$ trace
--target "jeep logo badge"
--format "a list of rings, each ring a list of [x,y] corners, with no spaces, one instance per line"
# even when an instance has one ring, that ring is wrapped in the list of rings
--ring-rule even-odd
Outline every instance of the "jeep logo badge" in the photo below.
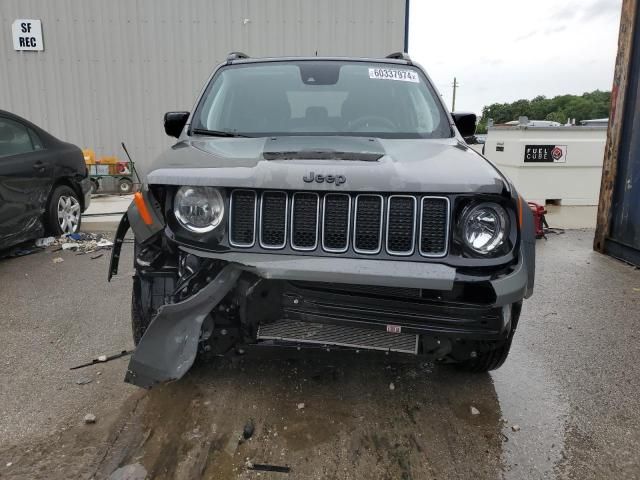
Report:
[[[342,175],[328,175],[316,174],[312,171],[307,176],[303,176],[303,181],[306,183],[311,183],[314,181],[318,183],[335,183],[336,186],[339,186],[346,182],[346,177]]]

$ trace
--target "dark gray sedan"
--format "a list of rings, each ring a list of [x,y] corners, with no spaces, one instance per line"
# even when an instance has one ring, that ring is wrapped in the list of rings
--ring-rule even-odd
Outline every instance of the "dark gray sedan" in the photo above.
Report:
[[[5,249],[19,243],[48,234],[57,236],[66,233],[74,233],[80,229],[81,215],[90,204],[90,182],[82,151],[75,145],[61,141],[32,123],[14,114],[0,110],[0,249]]]

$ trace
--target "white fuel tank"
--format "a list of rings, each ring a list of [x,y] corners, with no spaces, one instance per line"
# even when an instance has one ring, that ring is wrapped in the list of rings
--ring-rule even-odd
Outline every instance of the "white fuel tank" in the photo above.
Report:
[[[555,127],[497,126],[489,129],[483,154],[498,166],[502,172],[509,177],[526,200],[542,204],[571,205],[598,205],[602,167],[607,131],[606,127],[566,126]]]

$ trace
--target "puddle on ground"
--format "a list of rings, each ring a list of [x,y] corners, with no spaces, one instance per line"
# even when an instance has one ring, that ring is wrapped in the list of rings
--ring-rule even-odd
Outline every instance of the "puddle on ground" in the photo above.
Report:
[[[490,376],[463,373],[451,368],[413,362],[405,364],[351,357],[345,360],[328,355],[322,359],[287,360],[280,358],[267,361],[248,357],[235,365],[201,366],[192,370],[183,380],[150,391],[129,424],[128,435],[120,437],[109,453],[111,460],[103,462],[102,473],[107,475],[120,466],[140,462],[153,478],[254,478],[255,474],[246,468],[247,461],[290,466],[296,478],[499,478],[502,472],[500,407]],[[255,422],[255,432],[249,441],[238,441],[243,427],[250,418]],[[481,412],[478,416],[471,413],[472,405]]]
[[[505,479],[540,478],[554,478],[557,465],[563,460],[566,424],[569,413],[569,405],[561,396],[561,389],[552,376],[545,369],[543,360],[533,355],[523,347],[517,348],[515,344],[508,360],[501,368],[491,373],[501,412],[503,422],[502,433],[504,442],[502,448],[502,457]],[[514,426],[519,427],[519,431],[513,431]]]
[[[502,368],[491,374],[469,374],[451,368],[419,363],[402,364],[362,358],[338,359],[331,354],[322,359],[299,360],[247,358],[233,364],[201,365],[191,371],[183,380],[140,393],[134,405],[126,410],[104,446],[95,479],[107,478],[119,468],[138,463],[154,478],[254,479],[257,475],[246,467],[248,462],[290,466],[293,478],[337,478],[346,479],[375,478],[486,478],[491,479],[554,478],[563,454],[567,408],[560,395],[561,390],[542,366],[542,361],[514,345],[513,355]],[[250,418],[256,425],[251,439],[241,442],[242,429]],[[57,442],[57,454],[70,454],[79,447],[71,441],[67,449]],[[44,467],[45,463],[29,460],[33,467]],[[515,423],[522,429],[516,433],[510,429]],[[8,452],[15,461],[17,452]]]

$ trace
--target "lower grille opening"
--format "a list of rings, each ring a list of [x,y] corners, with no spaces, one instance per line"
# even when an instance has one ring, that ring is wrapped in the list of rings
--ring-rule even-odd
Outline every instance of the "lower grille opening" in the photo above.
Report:
[[[291,285],[300,289],[360,297],[395,299],[400,300],[438,302],[442,303],[453,302],[480,305],[492,305],[496,300],[495,292],[489,282],[480,282],[472,284],[466,284],[462,283],[456,284],[452,290],[447,291],[412,288],[391,287],[371,285],[361,285],[305,281],[289,281]]]
[[[362,328],[346,326],[289,320],[284,319],[276,322],[259,326],[257,337],[260,340],[273,340],[305,344],[332,345],[359,349],[378,350],[414,354],[418,353],[418,334],[390,333],[383,330]]]
[[[304,289],[314,290],[326,292],[333,292],[343,294],[349,294],[357,296],[367,296],[393,298],[400,298],[421,299],[421,289],[413,288],[388,287],[371,285],[361,285],[334,283],[316,282],[301,281],[289,282],[295,286]]]

